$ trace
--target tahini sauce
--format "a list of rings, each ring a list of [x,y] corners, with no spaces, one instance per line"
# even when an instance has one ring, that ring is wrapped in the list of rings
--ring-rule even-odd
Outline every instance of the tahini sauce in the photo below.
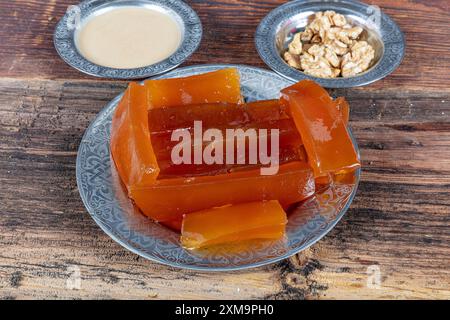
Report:
[[[141,67],[160,62],[175,52],[181,42],[181,31],[176,21],[165,13],[143,7],[123,7],[114,9],[88,19],[76,34],[76,44],[79,51],[86,59],[96,64],[107,67],[124,69]]]

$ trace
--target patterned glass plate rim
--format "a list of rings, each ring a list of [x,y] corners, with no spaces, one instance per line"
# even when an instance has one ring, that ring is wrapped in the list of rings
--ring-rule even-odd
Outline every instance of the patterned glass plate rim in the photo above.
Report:
[[[123,94],[113,98],[97,116],[86,130],[79,147],[76,164],[76,175],[79,192],[87,211],[104,232],[125,248],[149,260],[175,267],[195,270],[218,271],[245,269],[270,264],[287,258],[307,248],[317,242],[333,228],[346,212],[355,196],[359,180],[360,170],[356,171],[356,183],[351,185],[341,185],[331,188],[301,204],[289,217],[287,229],[287,237],[281,241],[271,242],[257,242],[248,244],[243,248],[238,245],[233,245],[226,249],[199,253],[185,250],[180,246],[178,234],[152,221],[136,211],[120,185],[119,179],[110,158],[109,145],[111,118],[114,110]],[[279,97],[279,90],[293,83],[270,71],[242,65],[204,65],[181,68],[156,78],[166,78],[192,75],[235,66],[240,71],[242,91],[248,101],[275,98]]]
[[[138,6],[142,7],[151,6],[159,8],[172,17],[184,28],[183,37],[179,47],[173,54],[164,60],[154,64],[138,68],[124,69],[111,68],[98,65],[84,58],[79,52],[75,43],[75,28],[69,28],[74,13],[68,11],[61,19],[57,25],[54,34],[54,45],[57,52],[64,61],[74,68],[84,73],[94,76],[115,79],[140,79],[164,73],[175,68],[182,63],[196,51],[200,44],[203,32],[201,22],[197,14],[191,7],[182,1],[178,0],[86,0],[77,5],[81,20],[100,10],[106,10],[123,6]]]
[[[299,14],[306,12],[314,12],[328,10],[333,10],[346,14],[350,14],[359,17],[364,20],[369,20],[369,15],[373,13],[375,8],[359,1],[351,0],[328,1],[326,0],[296,0],[284,4],[271,11],[259,24],[255,36],[255,43],[258,53],[262,59],[273,71],[290,80],[295,81],[299,81],[303,79],[312,79],[327,88],[344,88],[362,86],[372,83],[385,77],[394,71],[401,63],[405,54],[405,40],[404,35],[396,23],[387,15],[381,11],[379,34],[384,46],[383,54],[375,65],[367,71],[359,75],[346,78],[325,79],[311,76],[306,74],[287,65],[280,55],[275,44],[276,33],[280,25]]]

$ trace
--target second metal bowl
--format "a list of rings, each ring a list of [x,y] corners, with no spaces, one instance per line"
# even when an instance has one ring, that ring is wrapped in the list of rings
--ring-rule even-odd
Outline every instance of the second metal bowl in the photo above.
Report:
[[[323,0],[316,0],[308,1],[300,0],[298,1],[291,1],[277,8],[271,12],[263,19],[258,27],[255,38],[256,48],[261,58],[269,67],[282,76],[293,81],[298,81],[304,79],[311,79],[328,88],[341,88],[361,86],[374,82],[386,76],[395,70],[400,64],[403,58],[405,50],[405,42],[403,34],[395,22],[377,7],[350,0],[329,1]],[[375,57],[371,67],[366,71],[353,77],[343,78],[320,78],[311,76],[291,67],[283,60],[282,55],[286,50],[288,45],[296,33],[303,30],[311,19],[315,12],[333,10],[344,15],[354,24],[363,27],[364,31],[362,36],[375,50]]]

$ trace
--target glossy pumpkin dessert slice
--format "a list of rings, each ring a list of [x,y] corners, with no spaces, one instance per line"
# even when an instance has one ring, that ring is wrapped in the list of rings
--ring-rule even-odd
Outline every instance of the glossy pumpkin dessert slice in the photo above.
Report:
[[[189,249],[197,249],[210,246],[247,240],[260,239],[272,240],[281,238],[285,233],[285,229],[287,222],[286,214],[277,200],[271,201],[243,203],[244,204],[231,205],[195,212],[184,216],[182,223],[181,238],[181,242],[184,248]]]
[[[196,76],[175,79],[147,80],[144,86],[131,82],[127,88],[114,113],[112,121],[110,146],[112,157],[122,180],[128,189],[151,185],[159,175],[159,169],[150,139],[150,133],[148,125],[148,109],[176,105],[183,105],[194,102],[199,103],[209,102],[214,103],[218,102],[225,103],[242,103],[239,82],[239,75],[237,69],[225,69]]]
[[[111,140],[111,151],[120,176],[127,188],[129,196],[144,214],[158,221],[178,227],[181,217],[185,214],[220,206],[240,204],[250,202],[276,200],[284,207],[307,198],[314,193],[314,176],[310,164],[317,160],[317,155],[313,152],[311,157],[307,150],[303,149],[298,120],[301,115],[297,109],[305,101],[295,102],[293,107],[290,102],[272,100],[243,104],[234,82],[239,82],[237,71],[214,72],[216,82],[203,91],[196,87],[211,81],[211,74],[180,79],[171,79],[171,83],[159,80],[154,84],[150,80],[143,86],[132,83],[125,93],[113,117]],[[281,131],[281,163],[277,174],[262,177],[259,169],[245,164],[231,167],[223,166],[200,166],[194,170],[189,167],[171,167],[168,150],[172,149],[167,139],[174,130],[182,129],[191,130],[191,122],[199,117],[210,127],[225,129],[230,126],[245,128],[260,128],[271,125]],[[333,109],[326,112],[339,119],[344,126],[345,116],[340,113],[345,111],[344,101],[333,101],[325,106]],[[294,100],[303,94],[313,100],[320,98],[321,92],[312,86],[312,92],[293,86],[294,90]],[[218,84],[226,87],[212,94],[207,92]],[[185,99],[178,92],[190,93],[191,99]],[[312,110],[309,116],[314,118],[315,114]],[[181,87],[182,91],[177,92],[177,86]]]
[[[259,169],[245,170],[224,174],[183,178],[163,179],[157,180],[151,186],[136,188],[130,188],[129,195],[144,214],[160,222],[175,220],[188,213],[224,205],[267,200],[278,200],[283,207],[302,200],[314,194],[315,187],[313,173],[306,161],[293,161],[280,166],[277,174],[261,176]]]
[[[316,177],[320,177],[332,173],[332,174],[343,170],[352,170],[360,166],[360,163],[354,146],[346,127],[346,121],[348,118],[348,106],[345,106],[344,100],[336,102],[332,100],[327,91],[311,80],[304,80],[282,90],[281,102],[289,107],[290,112],[299,131],[311,166]],[[343,116],[338,108],[342,108]]]
[[[293,121],[287,114],[280,112],[281,108],[278,99],[247,104],[211,104],[151,109],[148,113],[149,121],[150,137],[160,170],[159,179],[205,175],[214,175],[257,168],[264,165],[256,161],[256,157],[251,158],[249,151],[250,145],[248,137],[237,136],[229,133],[230,128],[248,132],[254,136],[254,141],[262,141],[262,145],[267,145],[267,156],[278,151],[278,163],[282,164],[291,161],[305,160],[303,151],[301,153],[302,143],[301,138]],[[204,151],[214,154],[218,154],[218,159],[212,163],[195,163],[195,142],[199,130],[204,131],[211,129],[220,136],[202,142],[200,153]],[[186,158],[186,163],[173,163],[173,154],[177,150]],[[179,140],[173,140],[173,134],[178,134],[183,140],[183,150],[177,148],[180,144]],[[272,151],[273,134],[276,129],[277,150]],[[231,155],[227,147],[231,143],[234,147]],[[252,145],[253,150],[257,153],[257,145]],[[200,128],[195,128],[194,123],[200,123]],[[230,158],[237,161],[224,161]],[[238,150],[243,146],[248,149],[242,149]],[[184,142],[188,141],[188,146]],[[184,155],[185,151],[189,155]]]
[[[146,90],[148,102],[151,108],[169,107],[185,105],[209,103],[242,103],[243,99],[240,90],[240,79],[239,72],[234,68],[229,68],[212,72],[186,77],[166,79],[148,80],[143,83]]]
[[[123,183],[129,188],[136,186],[143,186],[153,184],[159,173],[159,168],[150,139],[150,135],[147,118],[148,110],[148,105],[146,102],[146,91],[144,87],[136,83],[132,82],[128,87],[118,105],[114,113],[112,121],[111,130],[110,150],[117,169]]]
[[[169,223],[178,219],[184,214],[223,205],[265,200],[278,200],[284,205],[299,201],[312,195],[314,191],[314,182],[311,169],[303,158],[286,156],[286,159],[298,161],[287,161],[280,166],[278,174],[270,176],[260,176],[260,170],[253,168],[226,168],[219,171],[208,168],[197,175],[193,172],[186,174],[181,167],[171,175],[161,176],[160,162],[164,161],[161,150],[165,149],[164,143],[159,143],[152,133],[163,134],[175,128],[182,128],[198,116],[211,125],[224,128],[230,124],[237,114],[243,115],[244,122],[236,120],[235,126],[246,125],[252,126],[263,125],[257,120],[290,122],[289,130],[281,130],[287,132],[289,151],[291,146],[300,147],[301,140],[295,127],[286,114],[281,111],[277,100],[240,105],[226,101],[227,109],[222,108],[224,117],[218,117],[208,106],[214,105],[214,101],[200,106],[185,105],[177,108],[176,117],[172,116],[170,107],[160,107],[170,113],[161,112],[153,121],[146,121],[150,116],[150,112],[159,111],[148,102],[148,87],[131,84],[114,115],[111,144],[112,154],[120,175],[127,188],[129,196],[144,214],[157,221]],[[238,100],[238,95],[230,84],[225,86],[230,90],[228,98]],[[176,97],[170,101],[177,104],[181,102]],[[142,157],[140,151],[147,151]],[[182,79],[186,84],[190,79]],[[171,126],[175,118],[177,124]],[[227,73],[228,80],[232,73]],[[184,84],[185,89],[190,87]]]

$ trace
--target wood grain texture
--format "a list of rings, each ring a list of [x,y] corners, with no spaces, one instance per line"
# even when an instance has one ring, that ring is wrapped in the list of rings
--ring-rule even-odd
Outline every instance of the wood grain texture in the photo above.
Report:
[[[361,185],[351,208],[340,223],[321,241],[309,249],[280,263],[247,271],[220,273],[184,271],[149,262],[122,248],[101,231],[87,213],[80,199],[75,179],[75,161],[78,146],[85,129],[104,105],[125,88],[127,82],[102,80],[84,75],[67,66],[54,52],[52,36],[55,25],[72,1],[0,0],[0,180],[0,299],[116,298],[167,299],[181,298],[280,299],[375,298],[429,298],[450,299],[450,78],[450,34],[449,2],[445,0],[373,0],[400,25],[407,39],[406,57],[400,68],[384,80],[363,88],[332,91],[336,95],[345,95],[351,103],[351,124],[361,150],[363,169]],[[253,1],[235,0],[210,1],[194,0],[189,2],[199,14],[204,26],[204,37],[200,48],[185,65],[209,63],[239,63],[265,67],[254,49],[253,36],[259,21],[271,10],[283,2],[274,0]],[[381,288],[368,287],[368,269],[375,265],[381,270]],[[71,276],[78,269],[82,280],[80,289],[70,290]]]
[[[387,78],[365,88],[376,89],[394,86],[406,90],[415,89],[419,90],[450,91],[450,36],[450,9],[448,0],[432,0],[424,1],[402,0],[395,1],[385,0],[371,0],[366,2],[379,6],[397,22],[405,34],[407,43],[406,56],[400,68]],[[58,57],[53,46],[53,32],[57,22],[65,12],[68,6],[77,2],[72,0],[50,1],[24,0],[0,1],[0,19],[2,23],[0,30],[0,76],[7,77],[56,79],[95,79],[82,74],[68,66]],[[267,0],[257,1],[237,0],[215,1],[193,0],[188,2],[198,13],[204,26],[204,35],[200,49],[184,65],[204,63],[232,63],[245,64],[266,67],[257,54],[254,44],[254,34],[261,19],[271,10],[286,1],[279,0]]]
[[[422,94],[389,90],[364,92],[352,90],[332,92],[346,95],[352,105],[351,124],[361,149],[364,169],[358,193],[349,212],[331,233],[310,249],[282,262],[269,266],[241,272],[209,273],[178,270],[146,261],[122,248],[102,232],[88,215],[79,197],[75,179],[75,159],[79,142],[85,129],[101,108],[125,87],[123,82],[52,81],[45,80],[1,79],[0,84],[0,207],[0,297],[5,298],[227,298],[235,299],[244,298],[302,299],[307,298],[450,298],[450,232],[450,118],[449,95],[444,93]],[[367,268],[373,265],[380,267],[382,278],[381,289],[367,287]],[[67,284],[74,266],[81,271],[81,290],[69,290]]]

